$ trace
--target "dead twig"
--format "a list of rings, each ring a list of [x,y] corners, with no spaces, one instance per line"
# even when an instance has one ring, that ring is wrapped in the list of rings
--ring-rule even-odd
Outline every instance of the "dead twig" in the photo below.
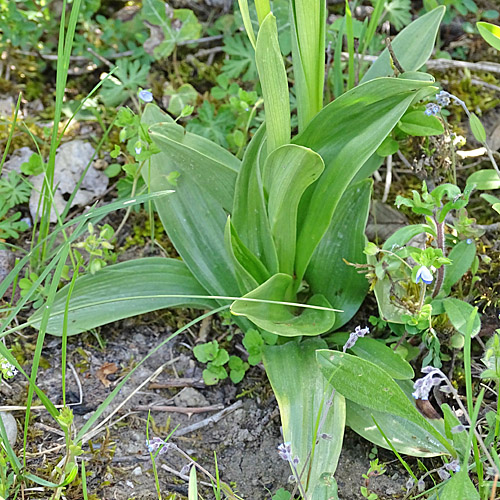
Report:
[[[238,409],[242,406],[242,401],[240,400],[230,406],[224,409],[218,413],[211,416],[199,422],[195,423],[191,425],[178,430],[174,433],[174,437],[179,437],[194,432],[211,424],[215,424],[221,420],[230,413]]]
[[[189,415],[219,410],[224,409],[224,405],[220,404],[213,405],[204,407],[179,407],[175,406],[149,405],[140,405],[133,408],[133,410],[138,411],[156,411],[167,412],[180,413]]]

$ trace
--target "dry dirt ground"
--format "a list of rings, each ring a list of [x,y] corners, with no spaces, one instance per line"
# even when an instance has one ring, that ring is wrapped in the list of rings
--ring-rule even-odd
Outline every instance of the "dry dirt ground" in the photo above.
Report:
[[[134,372],[104,415],[108,415],[128,398],[102,430],[85,444],[83,457],[89,472],[88,489],[98,499],[157,499],[151,461],[146,447],[147,409],[158,405],[174,407],[183,413],[152,410],[149,428],[150,435],[164,438],[177,426],[177,432],[170,440],[213,473],[215,451],[221,479],[229,484],[246,500],[270,499],[275,490],[283,487],[291,491],[294,486],[287,482],[290,472],[287,464],[278,458],[277,447],[281,443],[279,415],[276,402],[262,368],[257,365],[248,372],[243,382],[235,386],[228,379],[216,386],[205,387],[201,381],[202,366],[194,359],[191,348],[199,333],[195,327],[165,345]],[[146,354],[172,332],[172,327],[162,326],[165,319],[157,315],[147,315],[119,322],[102,328],[99,335],[106,345],[104,349],[91,333],[70,338],[68,350],[67,400],[78,404],[73,405],[76,428],[81,428],[116,385]],[[369,468],[371,446],[348,430],[345,438],[344,449],[336,476],[341,500],[353,500],[362,498],[359,487],[365,483],[362,476]],[[59,444],[64,443],[56,425],[45,410],[34,410],[28,437],[30,451],[36,454],[27,461],[31,470],[50,470],[62,457]],[[49,336],[43,352],[44,369],[40,371],[39,384],[54,403],[61,403],[61,339]],[[157,458],[158,472],[163,498],[169,498],[168,493],[176,493],[178,499],[187,495],[187,483],[165,468],[179,472],[188,461],[175,451],[170,450]],[[383,499],[401,498],[407,477],[391,454],[379,449],[379,459],[389,464],[387,473],[371,482],[371,489]],[[0,385],[0,405],[22,405],[26,394],[26,385],[20,376],[8,385]],[[203,334],[210,338],[220,338],[221,325],[216,319],[210,324],[205,324]],[[81,498],[81,488],[73,486],[66,493],[68,498]],[[211,411],[186,415],[190,408],[214,407]],[[25,412],[18,411],[14,413],[21,433]],[[203,422],[210,417],[220,417],[221,409],[233,408],[216,422]],[[170,384],[177,384],[186,378],[189,387],[163,388]],[[198,429],[186,429],[200,422],[204,424]],[[207,488],[205,498],[214,498]],[[167,321],[172,322],[172,314],[168,313]],[[161,366],[161,373],[152,378]],[[37,498],[47,498],[43,493]]]

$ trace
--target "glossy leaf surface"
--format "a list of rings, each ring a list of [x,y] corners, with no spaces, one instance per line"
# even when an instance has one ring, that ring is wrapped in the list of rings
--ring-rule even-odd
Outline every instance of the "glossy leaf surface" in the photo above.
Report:
[[[343,311],[336,314],[335,323],[333,329],[339,328],[353,317],[359,308],[365,297],[368,290],[368,283],[364,275],[358,273],[354,267],[347,265],[344,259],[349,262],[362,264],[366,262],[366,257],[363,252],[365,244],[365,229],[370,205],[371,185],[371,180],[365,180],[349,187],[342,197],[336,209],[329,227],[315,251],[306,272],[305,278],[315,293],[322,293],[334,307]]]
[[[168,235],[183,260],[205,289],[212,295],[222,295],[237,296],[239,289],[232,268],[232,261],[226,250],[224,240],[224,231],[227,217],[226,210],[231,209],[239,161],[225,150],[205,139],[192,134],[186,134],[165,124],[152,125],[159,118],[154,106],[148,106],[143,115],[143,123],[150,126],[151,138],[156,142],[161,152],[151,157],[150,164],[143,169],[143,176],[152,191],[161,190],[167,186],[172,187],[167,180],[172,172],[179,173],[174,193],[156,202],[157,211]]]
[[[451,445],[416,409],[402,390],[386,372],[374,364],[361,358],[337,351],[321,350],[317,352],[317,357],[322,373],[338,391],[348,399],[368,409],[397,416],[414,423],[430,434],[452,454],[456,454]]]
[[[431,55],[434,48],[436,38],[440,24],[445,12],[445,7],[441,6],[418,18],[402,30],[392,41],[392,46],[398,60],[405,71],[417,71],[424,65]],[[364,82],[380,77],[393,75],[394,71],[391,66],[391,59],[388,49],[385,49],[365,74],[361,81]]]
[[[207,296],[207,292],[194,277],[182,261],[157,257],[132,260],[103,268],[94,275],[86,275],[78,278],[69,302],[68,317],[68,335],[74,335],[113,321],[164,308],[181,306],[205,308],[214,308],[215,301],[201,298],[191,299],[189,295]],[[56,293],[47,329],[48,333],[61,336],[67,295],[69,284]],[[38,325],[44,310],[38,309],[29,320]],[[165,297],[173,294],[187,297]]]
[[[267,159],[265,165],[264,183],[266,187],[266,178],[270,181],[269,189],[268,212],[270,225],[277,252],[279,265],[279,272],[293,275],[294,271],[296,241],[297,213],[300,200],[307,187],[317,180],[324,168],[323,159],[316,153],[310,149],[300,146],[290,144],[281,147],[272,152]]]
[[[296,273],[298,281],[302,279],[313,252],[328,228],[335,210],[340,199],[354,177],[366,161],[375,151],[399,120],[413,100],[418,97],[420,89],[428,93],[429,82],[416,81],[394,78],[384,78],[361,85],[342,95],[323,109],[311,122],[305,131],[294,140],[297,144],[306,146],[317,152],[324,159],[325,169],[321,176],[306,193],[299,208],[299,226],[297,246]]]
[[[318,335],[331,329],[335,319],[335,312],[322,309],[304,308],[300,311],[295,311],[288,305],[271,303],[268,301],[294,301],[293,288],[293,279],[289,275],[280,273],[273,276],[257,288],[244,296],[244,298],[264,300],[269,302],[246,301],[242,300],[234,302],[231,307],[231,312],[238,316],[244,316],[261,328],[272,333],[289,337],[305,335],[309,336]],[[308,302],[308,304],[325,308],[332,307],[322,295],[314,295]]]
[[[279,45],[276,19],[273,14],[269,13],[261,24],[257,38],[255,58],[263,95],[266,119],[266,124],[269,153],[278,147],[290,142],[291,131],[290,126],[290,112],[288,82],[282,56]]]
[[[332,388],[321,374],[315,359],[315,351],[326,347],[326,342],[320,339],[308,339],[303,342],[292,341],[278,346],[265,346],[263,353],[264,364],[279,406],[283,429],[284,442],[291,442],[293,455],[299,455],[299,472],[305,463],[317,435],[317,425],[324,412],[327,412],[322,427],[319,432],[328,434],[332,439],[319,439],[312,455],[312,465],[310,475],[305,474],[307,491],[314,491],[316,485],[324,483],[325,477],[321,474],[335,472],[342,445],[345,416],[345,400],[338,392],[333,399],[333,404],[328,410],[325,406],[332,394]],[[336,489],[336,484],[332,483],[331,487]]]

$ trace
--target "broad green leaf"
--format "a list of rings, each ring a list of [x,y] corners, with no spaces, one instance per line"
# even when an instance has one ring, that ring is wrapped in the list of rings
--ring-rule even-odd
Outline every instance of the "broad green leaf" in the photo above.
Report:
[[[239,236],[247,248],[263,262],[272,275],[278,272],[278,259],[268,220],[260,169],[261,157],[263,163],[266,156],[265,126],[263,125],[258,130],[247,147],[236,183],[234,205],[232,216],[232,221]]]
[[[399,380],[405,380],[414,378],[414,372],[410,364],[399,355],[392,349],[388,347],[383,343],[372,338],[362,337],[357,340],[355,344],[350,350],[357,356],[373,363],[385,371],[393,378]],[[332,341],[339,346],[343,346],[347,341],[349,337],[349,333],[339,332],[327,337]]]
[[[348,188],[342,197],[336,209],[328,229],[314,252],[306,272],[305,278],[314,293],[320,293],[325,296],[330,303],[343,311],[336,314],[335,323],[333,329],[339,328],[353,317],[359,308],[365,297],[368,290],[368,283],[364,275],[358,273],[357,269],[346,264],[345,260],[349,262],[362,264],[366,262],[366,257],[363,252],[365,244],[365,230],[370,204],[372,180],[364,180]]]
[[[445,6],[441,6],[418,18],[402,30],[391,42],[395,54],[402,67],[406,71],[418,71],[426,62],[432,53],[441,21],[446,10]],[[363,83],[378,77],[389,76],[394,74],[391,64],[391,59],[388,49],[386,48],[364,75],[361,81]]]
[[[469,476],[467,468],[463,468],[449,479],[440,491],[439,496],[440,500],[455,500],[459,499],[476,500],[480,500],[480,496],[477,490]]]
[[[450,444],[419,412],[413,405],[398,384],[383,370],[371,362],[362,359],[342,352],[326,350],[319,350],[316,355],[323,374],[332,385],[337,390],[347,399],[369,409],[397,416],[412,422],[430,434],[436,439],[454,456],[455,452]]]
[[[211,300],[199,298],[191,299],[190,295],[207,296],[207,292],[193,276],[184,263],[180,260],[155,257],[133,260],[105,267],[93,275],[85,275],[78,278],[69,302],[68,317],[68,335],[74,335],[108,323],[132,316],[164,308],[185,306],[211,309],[215,302]],[[69,284],[57,292],[46,332],[58,336],[62,336],[64,314]],[[36,311],[30,318],[35,327],[40,324],[43,308]],[[167,295],[179,295],[184,297],[167,297]]]
[[[500,51],[500,27],[490,23],[486,22],[477,22],[476,25],[479,31],[479,32],[486,42],[496,49]]]
[[[404,418],[387,413],[373,410],[357,404],[348,400],[346,402],[346,425],[361,436],[376,445],[386,449],[390,449],[390,447],[374,423],[375,420],[391,443],[394,448],[400,453],[418,457],[431,457],[441,455],[447,452],[441,443],[431,434],[413,422]]]
[[[308,301],[309,305],[318,306],[324,309],[305,308],[301,311],[294,311],[289,305],[270,303],[276,301],[292,302],[293,296],[293,280],[291,276],[284,274],[276,274],[254,290],[242,297],[253,301],[238,300],[231,305],[231,312],[237,316],[244,316],[261,328],[272,333],[289,337],[305,335],[309,336],[318,335],[331,329],[335,319],[335,312],[326,309],[332,307],[322,295],[315,295]],[[265,302],[255,301],[256,299]],[[298,312],[299,316],[293,313]]]
[[[428,116],[421,110],[416,110],[405,114],[401,119],[397,127],[404,132],[412,136],[424,136],[441,135],[444,131],[443,125],[437,117],[433,116]]]
[[[175,188],[175,193],[156,201],[157,211],[168,235],[177,251],[193,274],[211,295],[237,296],[239,289],[232,268],[232,261],[226,250],[224,240],[224,232],[227,216],[226,210],[230,212],[239,161],[229,153],[207,140],[174,128],[166,124],[158,124],[153,127],[152,139],[157,142],[161,152],[152,156],[149,163],[142,170],[143,177],[152,191],[161,190],[170,187],[168,179],[174,171],[179,174]],[[158,117],[149,111],[155,107],[147,106],[143,115],[142,122],[149,126]],[[168,135],[173,131],[174,138]]]
[[[235,270],[236,278],[240,287],[240,291],[244,294],[249,292],[265,281],[270,278],[270,274],[262,263],[243,243],[238,236],[234,227],[231,222],[230,217],[228,217],[225,232],[225,237],[226,247],[233,260]]]
[[[475,189],[480,190],[489,190],[500,189],[500,178],[497,173],[494,169],[486,169],[484,170],[480,170],[470,175],[467,180],[467,186],[475,185]]]
[[[170,56],[178,43],[199,38],[201,34],[202,28],[195,15],[191,9],[172,9],[159,0],[145,0],[143,4],[142,16],[146,21],[151,33],[150,37],[144,44],[145,51],[157,59],[164,59]]]
[[[292,39],[292,54],[299,126],[299,131],[303,132],[312,119],[323,107],[323,93],[325,69],[325,58],[317,55],[325,53],[325,31],[327,10],[325,0],[312,1],[308,0],[290,0],[290,12]]]
[[[469,123],[472,133],[477,141],[484,144],[486,141],[486,133],[484,127],[478,117],[472,112],[469,116]]]
[[[175,116],[180,116],[185,106],[190,105],[194,105],[198,96],[198,93],[194,87],[189,83],[185,83],[176,89],[171,88],[167,90],[164,90],[164,95],[170,96],[167,110]]]
[[[474,307],[468,303],[462,300],[455,298],[449,297],[443,300],[443,305],[451,323],[456,330],[464,335],[467,333],[467,322],[471,314],[474,310]],[[472,326],[472,330],[470,334],[473,337],[479,333],[481,326],[479,313],[474,317],[474,321]]]
[[[387,239],[383,246],[383,249],[391,251],[393,250],[394,245],[403,246],[407,244],[412,238],[418,235],[426,232],[430,232],[430,227],[426,225],[422,224],[416,224],[403,227],[399,229],[392,235]]]
[[[264,184],[266,188],[266,178],[269,183],[268,215],[272,234],[277,252],[280,272],[293,275],[294,270],[298,207],[301,198],[307,187],[313,183],[320,176],[324,169],[323,160],[319,155],[310,149],[300,146],[290,144],[280,147],[271,153],[266,160],[264,174]]]
[[[468,272],[473,262],[476,255],[476,248],[473,242],[469,243],[465,240],[458,243],[451,251],[447,257],[453,262],[449,265],[445,266],[445,274],[443,284],[439,296],[445,296],[449,295],[452,286],[460,280],[464,274]]]
[[[361,85],[342,95],[323,109],[311,122],[305,131],[294,140],[295,143],[311,148],[323,158],[325,165],[325,170],[319,179],[307,191],[299,208],[299,225],[297,246],[296,271],[298,282],[302,279],[313,252],[328,228],[337,205],[347,187],[358,171],[376,150],[394,127],[421,90],[429,87],[429,82],[415,81],[396,78],[382,78]]]
[[[172,156],[171,163],[175,162],[179,168],[171,170],[178,170],[180,180],[183,176],[188,177],[190,182],[194,182],[221,203],[226,210],[231,211],[233,202],[235,185],[238,172],[240,168],[240,161],[226,150],[207,139],[185,131],[181,126],[174,124],[160,123],[149,127],[151,137],[161,150]],[[143,116],[143,122],[148,120],[147,110]],[[215,182],[206,182],[212,177]],[[167,183],[170,188],[175,187]]]
[[[310,474],[304,474],[306,490],[313,492],[317,484],[322,484],[321,477],[323,473],[334,474],[342,446],[345,416],[345,400],[338,392],[334,395],[332,407],[328,408],[327,404],[332,394],[332,388],[321,374],[315,358],[315,351],[326,347],[326,342],[320,339],[308,339],[302,342],[293,341],[277,346],[266,346],[263,351],[264,365],[279,406],[283,429],[284,442],[291,442],[292,454],[300,459],[299,472],[303,467],[312,449]],[[318,432],[328,434],[332,439],[319,439],[315,446]],[[324,422],[319,432],[317,427],[325,412]],[[312,495],[316,499],[323,498]]]
[[[290,122],[290,112],[288,82],[282,56],[279,45],[276,19],[273,14],[269,13],[261,24],[257,38],[255,56],[256,63],[264,99],[265,114],[268,144],[268,153],[279,147],[290,142],[291,133]]]
[[[396,153],[399,149],[399,142],[393,139],[392,137],[388,136],[382,143],[379,147],[376,152],[378,156],[384,157],[392,155]]]

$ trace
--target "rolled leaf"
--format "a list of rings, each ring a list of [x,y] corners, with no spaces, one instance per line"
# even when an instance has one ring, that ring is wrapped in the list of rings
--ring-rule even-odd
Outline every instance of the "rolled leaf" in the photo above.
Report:
[[[257,38],[255,58],[263,95],[264,101],[268,146],[268,153],[279,147],[290,142],[291,133],[290,122],[290,111],[288,85],[288,81],[278,40],[278,33],[276,23],[276,19],[273,14],[269,13],[261,24]]]
[[[263,125],[258,130],[247,147],[236,183],[232,221],[238,235],[247,248],[264,264],[271,274],[278,273],[278,259],[268,220],[260,169],[261,158],[263,163],[266,156],[265,126]]]
[[[292,39],[292,53],[295,83],[295,93],[297,101],[297,110],[299,122],[299,132],[303,131],[312,119],[323,107],[323,93],[325,69],[325,58],[319,54],[324,55],[325,49],[326,2],[322,0],[312,2],[308,0],[290,0],[290,12]]]
[[[288,144],[279,148],[269,155],[265,164],[264,184],[267,178],[271,183],[269,189],[268,214],[271,230],[277,252],[279,264],[279,272],[293,275],[294,270],[298,205],[305,190],[323,173],[324,166],[322,158],[316,153],[310,149],[300,146]]]
[[[270,278],[270,274],[261,261],[257,259],[243,243],[238,236],[234,227],[231,223],[230,216],[228,219],[225,230],[225,237],[226,247],[233,260],[235,270],[236,278],[240,287],[240,291],[244,294],[249,292],[265,281]]]
[[[214,300],[199,298],[209,294],[197,281],[183,262],[179,260],[155,257],[132,260],[106,267],[93,275],[85,275],[77,279],[69,301],[68,316],[68,335],[74,335],[117,320],[169,307],[182,307],[214,308]],[[62,335],[64,316],[69,285],[67,285],[56,294],[46,332],[58,336]],[[31,316],[30,320],[36,328],[40,323],[44,308],[38,310]],[[167,297],[167,295],[178,295],[178,297]],[[199,296],[196,298],[189,298],[193,295]]]
[[[303,474],[306,490],[312,492],[318,487],[325,485],[325,481],[335,472],[342,445],[345,416],[345,400],[340,394],[335,393],[332,406],[328,409],[327,404],[332,395],[331,387],[321,373],[315,360],[315,350],[326,348],[326,342],[320,339],[308,339],[302,342],[293,341],[277,346],[266,346],[263,351],[264,365],[279,406],[283,429],[284,441],[291,443],[292,454],[299,457],[298,471],[302,471],[311,450],[310,473]],[[318,433],[327,434],[331,439],[319,438],[317,446]],[[316,496],[316,492],[312,498],[319,499],[332,497]],[[336,484],[332,480],[329,486],[335,490]],[[318,430],[319,421],[323,422],[322,427]],[[323,491],[324,487],[318,488]]]
[[[330,310],[331,306],[322,295],[314,295],[307,303],[320,308],[303,308],[297,312],[289,305],[272,303],[277,301],[288,302],[294,302],[293,287],[293,280],[291,276],[284,274],[276,274],[257,288],[242,298],[252,300],[239,300],[234,302],[231,307],[231,312],[238,316],[244,316],[261,328],[275,334],[289,337],[298,336],[312,336],[321,334],[331,329],[335,319],[335,312]]]

